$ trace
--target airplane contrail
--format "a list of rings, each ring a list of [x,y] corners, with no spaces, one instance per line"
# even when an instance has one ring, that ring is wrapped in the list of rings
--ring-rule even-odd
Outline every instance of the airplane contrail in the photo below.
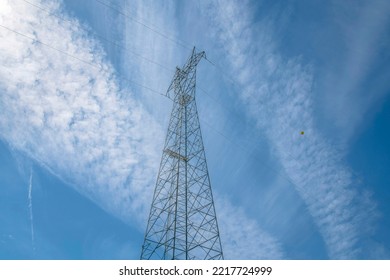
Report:
[[[33,251],[35,251],[34,232],[33,214],[32,195],[32,184],[33,176],[32,167],[30,170],[29,186],[28,195],[28,200],[29,204],[28,205],[30,217],[31,236],[32,245]]]

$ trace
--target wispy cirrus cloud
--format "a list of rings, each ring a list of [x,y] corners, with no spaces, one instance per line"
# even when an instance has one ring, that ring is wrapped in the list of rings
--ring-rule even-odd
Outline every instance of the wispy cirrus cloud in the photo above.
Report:
[[[163,93],[167,90],[175,71],[175,66],[181,66],[189,54],[191,49],[184,48],[181,42],[178,38],[177,24],[175,15],[176,11],[176,6],[174,2],[168,1],[157,3],[154,1],[125,1],[122,10],[127,12],[120,14],[123,21],[123,39],[126,49],[122,53],[122,67],[125,72],[135,76],[140,81],[144,84]],[[161,97],[157,97],[140,88],[142,96],[142,101],[153,110],[153,116],[164,125],[167,125],[170,106],[170,101]],[[136,62],[132,61],[132,56],[126,50],[128,49],[140,55]]]
[[[343,39],[340,43],[334,46],[335,52],[339,52],[337,65],[329,62],[323,81],[323,91],[324,109],[327,119],[331,120],[333,126],[337,129],[338,139],[345,146],[353,136],[360,132],[360,127],[365,126],[365,122],[369,121],[383,100],[388,94],[390,75],[387,71],[381,71],[388,60],[387,50],[390,45],[388,29],[390,22],[390,3],[386,1],[374,0],[376,1],[362,1],[358,2],[352,1],[331,1],[333,24],[342,35]]]
[[[217,193],[216,200],[219,225],[225,258],[234,259],[282,259],[286,257],[281,243],[275,238],[261,228],[256,220],[248,217],[243,207],[239,207],[231,203],[230,200],[220,194],[222,193]]]
[[[145,109],[140,100],[155,104],[154,98],[149,99],[139,94],[133,98],[133,93],[119,87],[115,72],[98,43],[88,35],[76,19],[67,16],[58,2],[34,1],[38,5],[44,5],[45,11],[33,7],[22,1],[3,1],[0,16],[0,49],[0,89],[2,93],[0,99],[0,137],[47,168],[53,173],[108,211],[128,222],[144,222],[148,211],[160,156],[160,147],[165,139],[155,111],[153,116]],[[244,211],[224,201],[220,212],[221,234],[226,242],[226,258],[282,258],[283,254],[277,241],[262,231],[255,221],[247,218]],[[161,70],[146,63],[124,67],[127,73],[143,79],[143,83],[161,86],[164,82],[159,74]],[[146,46],[148,42],[158,39],[145,37],[144,31],[128,25],[126,30],[128,38],[126,47]],[[145,48],[141,54],[151,58],[160,57],[170,60],[177,49],[173,48],[166,54],[162,39],[155,49]],[[244,237],[263,236],[267,246],[261,242],[247,243]],[[167,108],[162,108],[158,115],[166,112]],[[126,59],[127,65],[133,65],[131,60]],[[142,11],[134,9],[139,17]],[[169,5],[168,12],[174,9]]]
[[[252,23],[252,15],[247,5],[233,1],[210,2],[206,7],[208,16],[214,20],[213,31],[227,55],[232,70],[229,74],[235,77],[240,87],[241,100],[247,105],[250,117],[256,120],[259,129],[265,132],[272,146],[273,152],[280,162],[285,173],[295,185],[297,191],[305,202],[320,231],[327,246],[329,257],[339,259],[359,257],[359,241],[363,240],[372,228],[372,222],[375,215],[375,204],[371,201],[370,196],[355,184],[351,171],[340,156],[338,152],[321,133],[315,124],[313,106],[313,74],[310,66],[305,66],[297,59],[285,59],[278,52],[276,41],[272,34],[272,25],[267,21]],[[305,131],[305,136],[300,135],[301,130]]]
[[[151,58],[159,64],[172,69],[178,64],[179,68],[187,58],[191,50],[187,43],[179,40],[177,34],[184,36],[180,33],[178,24],[182,24],[186,20],[177,16],[179,9],[177,5],[170,1],[159,3],[152,1],[131,1],[133,14],[143,22],[159,32],[159,30],[170,31],[162,36],[149,31],[145,26],[127,18],[125,24],[124,35],[127,46],[146,57]],[[221,197],[224,190],[218,189],[218,183],[211,187],[218,193],[214,196],[216,207],[217,216],[219,225],[225,259],[280,259],[285,257],[282,245],[278,240],[263,230],[257,221],[248,217],[244,207],[240,207],[232,203],[231,199]],[[125,69],[131,73],[135,73],[143,79],[144,83],[150,85],[154,88],[161,88],[165,90],[164,83],[167,87],[173,76],[173,72],[162,68],[157,64],[146,62],[134,65],[130,63],[125,51],[123,57]],[[161,106],[162,100],[145,94],[145,100],[155,108],[153,114],[158,120],[162,116],[168,116],[169,110]],[[207,120],[215,116],[215,108],[207,108],[213,111],[202,111],[201,120],[207,115]],[[190,31],[184,28],[186,32]]]
[[[60,14],[62,19],[66,16],[58,2],[43,2],[53,15],[48,14],[21,1],[4,1],[0,16],[0,42],[1,65],[0,72],[0,89],[2,93],[0,99],[0,136],[14,147],[24,152],[67,182],[72,184],[80,192],[123,219],[135,221],[139,220],[137,213],[146,211],[144,201],[149,199],[158,162],[156,138],[162,138],[162,130],[140,103],[131,98],[131,93],[119,88],[113,68],[105,59],[104,52],[94,40],[90,39],[77,20],[70,18],[65,22],[54,16]],[[42,1],[36,1],[37,5],[42,5]],[[51,45],[49,47],[39,42]]]

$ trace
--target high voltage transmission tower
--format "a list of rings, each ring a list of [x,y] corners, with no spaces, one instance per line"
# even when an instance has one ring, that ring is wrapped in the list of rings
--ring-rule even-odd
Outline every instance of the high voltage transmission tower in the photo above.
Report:
[[[205,57],[205,52],[196,52],[194,48],[190,57],[182,68],[177,68],[175,74],[167,92],[167,97],[173,100],[173,105],[158,175],[140,259],[223,259],[223,255],[216,215],[200,126],[195,98],[196,78],[196,67],[200,60]]]

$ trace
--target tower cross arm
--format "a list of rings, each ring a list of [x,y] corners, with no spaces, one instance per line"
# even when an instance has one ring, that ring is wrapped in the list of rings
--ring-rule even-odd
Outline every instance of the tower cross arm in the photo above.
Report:
[[[204,51],[198,52],[197,53],[195,48],[196,47],[194,47],[191,55],[185,64],[182,68],[176,67],[176,71],[173,78],[171,83],[166,93],[166,96],[172,100],[174,100],[174,92],[176,87],[180,84],[182,80],[186,80],[190,73],[196,70],[196,67],[202,58],[206,58],[206,55]]]

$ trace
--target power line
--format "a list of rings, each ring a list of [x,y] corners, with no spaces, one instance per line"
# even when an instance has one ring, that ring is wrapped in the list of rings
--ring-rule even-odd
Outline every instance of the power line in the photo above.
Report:
[[[153,32],[178,45],[186,49],[190,50],[194,47],[190,44],[180,39],[171,37],[165,33],[156,29],[159,27],[157,27],[152,24],[148,25],[136,18],[125,13],[113,6],[111,2],[107,3],[103,1],[99,0],[94,0],[98,3],[102,5],[115,11],[121,15],[141,25]],[[235,83],[235,82],[229,75],[225,73],[221,67],[209,59],[205,56],[205,60],[222,72],[226,77],[228,77],[231,82]],[[150,27],[154,26],[154,28]]]
[[[79,61],[87,64],[97,69],[102,70],[102,67],[88,61],[82,59],[50,45],[46,43],[12,29],[0,24],[0,28],[1,27],[9,31],[29,39],[46,47],[57,51],[62,54],[70,57]],[[240,149],[249,153],[254,150],[258,150],[258,146],[253,146],[250,152],[244,145],[238,144],[219,130],[206,121],[205,119],[201,118],[202,122],[208,126],[216,133],[220,135],[233,145],[240,148]],[[119,76],[124,80],[130,83],[148,90],[152,92],[166,97],[166,95],[158,91],[122,76]],[[288,182],[297,189],[299,189],[297,185],[284,173],[277,170],[271,166],[264,162],[263,163],[264,165],[275,172],[284,178]],[[213,101],[221,105],[227,110],[232,111],[219,102],[203,89],[200,88],[204,93],[208,95]],[[356,173],[352,170],[350,170],[352,174],[356,175]],[[288,154],[293,158],[294,158],[289,152]],[[22,0],[26,2],[28,1]]]
[[[159,35],[172,42],[177,44],[182,47],[190,50],[189,44],[182,41],[182,43],[155,29],[133,17],[126,14],[112,6],[99,0],[94,0],[97,2],[109,8],[114,10],[123,16],[141,25]],[[102,67],[68,53],[36,39],[0,24],[0,26],[19,35],[27,38],[59,52],[63,54],[90,65],[101,70]],[[114,45],[123,49],[144,60],[159,66],[165,70],[172,72],[173,70],[163,65],[148,58],[142,56],[124,46],[106,38],[95,32],[92,33],[96,36]],[[234,79],[224,71],[222,67],[209,59],[204,58],[221,73],[234,85],[238,85]],[[121,78],[133,84],[163,96],[167,96],[166,95],[158,91],[129,79],[122,77]],[[52,13],[45,9],[26,0],[23,1],[56,17],[70,22],[70,20]],[[227,110],[231,112],[233,111],[228,108],[213,97],[209,93],[203,89],[199,88],[202,91],[211,99],[216,103],[217,103]],[[238,146],[224,134],[203,120],[203,122],[234,145]],[[266,164],[266,165],[277,173],[282,175],[288,182],[297,188],[297,186],[289,178],[279,171]],[[354,170],[350,169],[349,171],[354,175],[358,177],[358,176]],[[245,150],[245,146],[239,145],[241,149]],[[292,158],[295,159],[290,153],[286,153]],[[255,145],[253,150],[258,149]]]
[[[207,63],[208,62],[214,67],[218,70],[219,70],[220,73],[222,73],[222,75],[226,77],[233,85],[240,86],[230,75],[225,72],[223,68],[216,63],[207,58],[206,59]]]
[[[169,68],[159,63],[141,55],[137,53],[123,45],[113,41],[103,36],[96,32],[90,32],[95,36],[102,39],[107,42],[126,51],[131,53],[135,56],[149,62],[158,66],[172,73],[176,72],[173,68]],[[49,10],[37,5],[26,0],[22,0],[30,5],[47,13],[48,15],[53,16],[65,21],[72,23],[73,22],[69,19],[65,17],[60,16],[50,11]]]
[[[173,73],[175,72],[175,69],[167,67],[149,58],[143,56],[137,53],[123,45],[113,41],[97,33],[92,31],[93,35],[106,41],[113,45],[118,47],[125,51],[132,53],[133,55],[158,66],[172,74]],[[66,17],[60,16],[50,11],[49,10],[37,5],[26,0],[22,0],[30,5],[47,13],[48,15],[56,17],[64,21],[66,21],[72,23],[72,21]],[[202,91],[216,103],[220,102],[214,98],[205,90],[199,87],[198,88]],[[216,64],[210,60],[205,56],[204,58],[213,66],[220,70],[222,72],[223,72],[221,68]],[[226,105],[221,104],[225,109],[231,112],[233,111],[225,106]],[[104,4],[104,3],[98,0],[94,0],[100,4]],[[104,5],[110,8],[113,8],[113,7],[106,5]],[[229,79],[233,82],[235,81],[229,77]],[[120,11],[119,11],[114,8],[115,10],[116,11],[120,13]]]
[[[111,2],[108,3],[101,0],[94,0],[98,3],[111,9],[115,11],[121,15],[143,26],[151,31],[180,46],[187,49],[192,50],[193,46],[186,42],[182,40],[175,38],[173,38],[154,28],[153,28],[137,19],[133,16],[131,16],[127,14],[113,6]],[[212,61],[205,56],[204,59],[217,69],[234,84],[237,85],[236,81],[229,75],[223,70],[223,68],[216,63]]]
[[[217,129],[204,119],[200,117],[203,123],[204,123],[216,133],[223,137],[224,138],[233,145],[241,149],[241,150],[250,154],[255,150],[259,151],[257,146],[253,144],[252,148],[250,148],[240,144],[238,144],[229,137],[224,134],[224,133]],[[234,111],[223,104],[210,95],[207,91],[203,89],[198,86],[198,88],[208,96],[211,100],[220,105],[226,110],[232,113],[233,114],[237,115],[237,112]],[[277,170],[264,162],[263,163],[264,165],[275,172],[276,173],[280,175],[292,185],[296,187],[297,188],[296,184],[291,181],[291,178],[287,177],[285,174]]]
[[[201,117],[202,123],[206,124],[210,129],[224,138],[234,146],[245,152],[249,154],[253,152],[255,150],[259,151],[257,146],[253,145],[251,149],[250,148],[243,145],[237,143],[227,136],[222,132],[214,127],[209,122],[202,118]],[[262,162],[263,164],[277,174],[281,176],[293,186],[297,188],[298,189],[297,185],[293,182],[292,183],[291,178],[290,178],[283,173],[264,162]]]
[[[104,69],[102,67],[90,62],[77,57],[66,52],[41,41],[12,29],[9,28],[0,24],[0,27],[2,27],[6,29],[19,35],[29,39],[35,42],[43,45],[49,48],[57,51],[65,55],[82,62],[100,70]],[[121,78],[135,85],[143,88],[148,90],[152,92],[163,96],[166,97],[166,95],[158,91],[134,81],[121,76]],[[232,140],[220,131],[216,129],[212,126],[206,121],[202,118],[202,121],[207,125],[213,129],[214,131],[222,136],[234,145],[237,146],[241,147],[241,149],[245,150],[243,146],[237,144]],[[293,185],[296,186],[291,180],[282,173],[273,168],[267,164],[264,164],[269,168],[270,168],[277,173],[282,175],[285,179]],[[209,97],[211,97],[207,92],[203,90]],[[258,149],[255,146],[254,149]],[[210,98],[214,100],[216,99]]]
[[[103,67],[85,60],[68,53],[68,52],[59,49],[37,39],[24,34],[0,24],[0,27],[19,35],[29,39],[44,46],[59,52],[63,54],[79,61],[87,64],[99,70],[103,70]],[[130,83],[148,90],[155,93],[163,96],[166,97],[166,95],[158,91],[147,86],[141,84],[135,81],[129,79],[122,76],[120,76],[123,80],[127,81]]]
[[[174,73],[175,69],[169,68],[161,64],[146,57],[140,55],[123,45],[110,40],[96,32],[92,32],[94,35],[120,48],[125,51],[131,52],[133,54],[138,57],[156,65],[159,66],[170,73]],[[37,5],[26,0],[21,0],[23,1],[43,11],[44,11],[49,15],[54,16],[62,20],[69,22],[72,22],[68,18],[60,16],[51,12],[48,10]],[[236,114],[234,111],[222,104],[218,100],[213,97],[204,89],[198,86],[199,89],[203,92],[211,99],[216,103],[221,105],[227,110],[232,113]],[[221,69],[215,63],[211,61],[205,56],[204,58],[211,64],[218,69]],[[101,1],[97,0],[94,0],[100,3],[101,3]]]
[[[138,24],[143,26],[151,31],[176,44],[186,49],[191,50],[192,50],[192,46],[182,40],[177,39],[173,38],[154,28],[153,28],[137,19],[136,18],[125,13],[112,5],[112,3],[107,3],[103,1],[99,0],[94,0],[98,3],[117,12],[119,14],[129,19]]]
[[[46,43],[12,29],[0,24],[0,26],[14,33],[29,39],[35,42],[43,45],[49,48],[59,52],[65,55],[89,65],[102,71],[102,67],[88,61],[82,59],[50,45]],[[156,90],[124,77],[119,76],[124,80],[130,83],[148,90],[152,92],[166,97],[166,95]],[[245,150],[244,146],[235,143],[223,133],[216,129],[207,122],[203,120],[207,125],[234,145],[242,147],[240,148]],[[228,108],[209,94],[205,89],[199,88],[202,91],[211,99],[216,103],[217,103],[227,110],[233,112],[232,110]],[[31,5],[63,20],[69,21],[71,20],[61,17],[49,12],[43,8],[32,3],[26,0],[22,0]],[[157,65],[158,65],[171,72],[172,70],[156,62],[142,56],[138,55],[139,57]],[[266,165],[277,173],[282,175],[285,179],[293,185],[296,186],[289,178],[282,173],[278,171],[266,164]],[[130,51],[129,49],[110,40],[96,33],[100,37],[128,51]],[[222,68],[215,63],[210,60],[206,58],[207,61],[223,73]],[[288,154],[293,158],[294,158],[289,152]],[[103,2],[96,0],[94,0],[101,3]],[[232,80],[236,84],[232,79],[228,76],[230,80]],[[258,149],[255,146],[254,149]]]
[[[173,38],[160,31],[155,28],[153,28],[136,18],[125,13],[117,8],[113,6],[111,2],[108,3],[101,0],[94,0],[98,3],[102,5],[115,11],[121,15],[143,26],[153,32],[178,45],[186,49],[191,50],[192,50],[193,46],[186,42],[182,40],[175,38]],[[209,59],[205,56],[204,58],[213,66],[217,69],[234,84],[237,85],[237,84],[233,78],[224,71],[222,67],[221,67],[217,64]]]
[[[104,69],[102,67],[90,62],[77,57],[66,52],[34,38],[7,27],[0,24],[0,27],[2,27],[7,30],[24,37],[29,39],[35,42],[43,45],[49,48],[59,52],[63,54],[79,61],[87,64],[91,66],[100,70]],[[163,96],[166,97],[166,95],[158,91],[134,81],[121,76],[121,78],[135,85],[146,89],[150,91]],[[244,149],[244,147],[235,143],[228,137],[220,131],[211,126],[209,123],[202,118],[202,121],[207,125],[213,129],[214,131],[222,136],[234,145],[237,146],[241,147],[241,149]],[[266,164],[266,166],[267,166],[276,172],[280,174],[289,182],[295,186],[296,186],[293,182],[282,173],[278,171]]]
[[[171,74],[175,72],[175,69],[167,67],[149,58],[143,56],[137,53],[123,45],[109,39],[103,36],[96,32],[90,32],[95,36],[102,39],[107,42],[115,46],[120,48],[125,51],[132,53],[133,55],[150,63],[157,65]],[[62,20],[72,23],[70,19],[56,14],[47,9],[46,9],[27,0],[21,0],[28,4],[47,13],[48,15],[53,16]],[[208,62],[226,76],[231,82],[236,84],[234,80],[222,70],[222,68],[212,61],[205,56],[206,61]],[[220,104],[228,111],[232,112],[232,110],[228,108],[210,95],[207,91],[199,87],[198,88],[202,91],[216,103]],[[128,16],[122,12],[111,6],[99,0],[94,0],[97,2],[109,8],[113,9],[119,13],[123,16],[128,17]],[[132,20],[136,20],[132,17],[129,17]],[[136,21],[137,23],[141,23],[137,20]],[[153,30],[151,27],[149,30]]]
[[[150,27],[151,24],[147,25],[134,17],[127,14],[113,6],[111,2],[107,3],[103,1],[99,0],[94,0],[99,4],[111,9],[115,11],[119,14],[143,26],[151,31],[176,44],[187,49],[192,49],[191,45],[185,41],[170,37],[164,33],[154,28]],[[170,72],[170,73],[174,73],[175,69],[167,67],[149,58],[143,56],[137,53],[123,45],[113,41],[103,36],[96,32],[91,31],[96,37],[100,38],[109,43],[131,53],[135,56],[158,66]],[[236,81],[228,74],[227,74],[222,67],[205,56],[205,60],[211,64],[214,67],[234,85],[238,85]],[[60,16],[48,10],[26,0],[21,0],[45,12],[62,20],[70,22],[72,21],[64,17]]]

